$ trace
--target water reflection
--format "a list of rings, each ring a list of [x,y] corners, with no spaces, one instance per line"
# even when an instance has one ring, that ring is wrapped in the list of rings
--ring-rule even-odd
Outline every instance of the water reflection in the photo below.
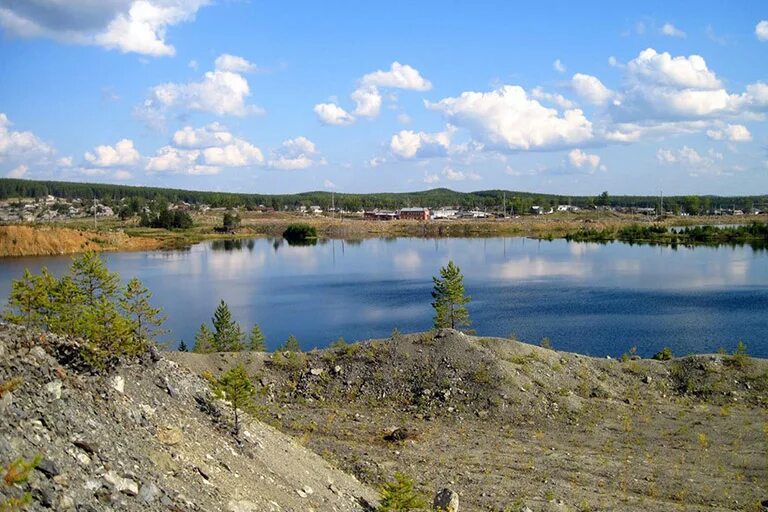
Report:
[[[462,269],[468,293],[474,297],[470,307],[474,328],[486,335],[506,335],[511,332],[534,342],[547,335],[558,348],[602,355],[619,355],[635,344],[644,356],[668,344],[675,352],[708,351],[744,340],[754,355],[768,355],[768,323],[764,313],[768,308],[768,254],[743,247],[698,247],[689,251],[660,246],[535,241],[518,238],[460,239],[386,238],[362,240],[325,240],[313,245],[294,245],[277,238],[208,241],[184,250],[106,255],[110,266],[125,278],[139,276],[169,316],[170,340],[192,340],[199,324],[209,319],[219,299],[226,300],[245,329],[259,322],[271,348],[280,344],[292,333],[308,348],[342,336],[348,340],[387,336],[394,327],[406,332],[431,328],[431,277],[452,258]],[[6,298],[12,278],[18,277],[27,266],[36,272],[43,265],[60,275],[71,261],[69,257],[7,259],[0,263],[0,294]]]

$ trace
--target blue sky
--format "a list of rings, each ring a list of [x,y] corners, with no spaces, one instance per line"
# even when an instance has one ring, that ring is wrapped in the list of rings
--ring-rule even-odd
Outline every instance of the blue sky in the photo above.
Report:
[[[596,194],[605,189],[616,194],[745,194],[768,193],[768,5],[764,2],[532,2],[265,2],[225,0],[0,0],[0,176],[103,182],[227,191],[277,193],[324,189],[348,192],[401,191],[445,187],[464,191],[497,188],[568,194]]]

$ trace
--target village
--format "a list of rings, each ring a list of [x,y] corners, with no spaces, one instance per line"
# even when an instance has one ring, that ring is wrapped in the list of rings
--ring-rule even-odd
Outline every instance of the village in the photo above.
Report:
[[[568,204],[550,206],[533,205],[524,211],[515,211],[512,207],[482,208],[463,208],[456,206],[420,207],[406,207],[398,209],[361,209],[353,211],[331,206],[324,209],[321,205],[284,206],[282,213],[291,213],[303,216],[361,218],[365,220],[388,221],[396,220],[437,221],[514,218],[518,217],[572,213],[584,211],[610,212],[651,216],[659,216],[659,207],[639,207],[592,205],[583,208]],[[89,218],[126,217],[122,214],[127,210],[128,198],[115,201],[74,198],[70,199],[48,195],[37,198],[0,200],[0,223],[8,224],[21,223],[44,223]],[[711,215],[757,215],[767,213],[757,208],[752,208],[745,211],[734,207],[730,208],[717,207],[701,213]],[[182,201],[168,204],[168,209],[201,212],[223,210],[226,208],[213,208],[205,204],[192,204]],[[666,217],[689,216],[687,212],[677,207],[673,209],[664,209],[662,215]],[[275,209],[262,205],[245,209],[265,214],[276,213]],[[147,204],[142,204],[140,210],[149,211]]]

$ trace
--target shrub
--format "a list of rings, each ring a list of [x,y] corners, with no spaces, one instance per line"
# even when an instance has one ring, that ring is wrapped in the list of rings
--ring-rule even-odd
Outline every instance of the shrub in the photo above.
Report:
[[[741,341],[739,341],[736,348],[731,356],[726,360],[732,366],[739,369],[743,369],[747,367],[750,361],[750,357],[748,354],[746,345]]]
[[[394,481],[385,483],[380,489],[381,499],[377,512],[404,512],[421,509],[427,507],[427,501],[423,496],[414,490],[414,481],[398,471],[395,475]]]
[[[283,233],[283,237],[291,244],[304,244],[311,243],[312,241],[317,239],[317,232],[315,227],[304,223],[295,223],[288,226]]]
[[[665,361],[670,360],[674,357],[671,348],[665,346],[662,350],[653,355],[653,359],[661,361]]]

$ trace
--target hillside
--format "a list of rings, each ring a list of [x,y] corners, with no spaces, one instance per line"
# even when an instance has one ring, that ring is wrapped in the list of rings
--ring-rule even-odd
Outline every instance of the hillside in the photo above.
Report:
[[[29,461],[39,454],[43,458],[26,483],[10,488],[0,483],[0,505],[29,492],[32,500],[27,510],[85,511],[130,510],[263,512],[268,511],[359,511],[375,500],[377,493],[335,468],[291,438],[258,421],[248,419],[238,445],[226,425],[229,407],[212,399],[205,382],[169,359],[157,357],[119,366],[111,375],[93,375],[83,371],[83,361],[79,359],[76,341],[26,330],[22,327],[0,324],[0,460],[6,480],[12,461]]]
[[[761,510],[760,501],[766,499],[768,447],[768,361],[743,356],[701,355],[662,361],[628,358],[624,361],[588,357],[546,349],[507,339],[481,338],[448,330],[405,335],[300,354],[170,354],[174,360],[196,372],[220,372],[242,363],[260,386],[261,419],[292,435],[365,482],[375,484],[389,479],[396,470],[414,476],[424,494],[447,484],[458,493],[466,510],[519,511],[663,510],[698,511]]]

